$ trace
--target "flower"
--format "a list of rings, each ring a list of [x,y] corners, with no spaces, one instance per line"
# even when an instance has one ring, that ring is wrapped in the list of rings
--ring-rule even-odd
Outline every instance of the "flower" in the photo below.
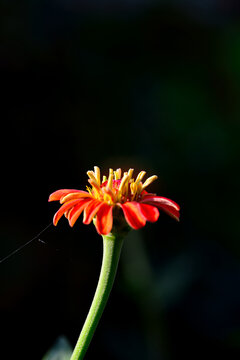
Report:
[[[158,221],[159,213],[158,209],[162,210],[172,217],[179,221],[179,205],[170,199],[149,193],[145,190],[147,186],[157,179],[156,175],[150,177],[144,182],[141,181],[147,172],[141,171],[135,179],[133,177],[133,168],[123,174],[120,168],[115,171],[109,168],[109,177],[104,176],[101,182],[100,170],[96,165],[93,171],[88,171],[87,174],[89,178],[88,181],[92,188],[87,186],[87,191],[71,189],[62,189],[54,192],[49,196],[49,201],[54,201],[59,200],[62,205],[53,217],[53,224],[56,226],[60,218],[64,215],[68,220],[70,226],[72,227],[83,211],[83,224],[90,224],[93,219],[97,230],[100,235],[106,235],[111,232],[114,224],[114,220],[120,217],[124,218],[130,227],[136,230],[146,225],[146,221],[154,222]]]

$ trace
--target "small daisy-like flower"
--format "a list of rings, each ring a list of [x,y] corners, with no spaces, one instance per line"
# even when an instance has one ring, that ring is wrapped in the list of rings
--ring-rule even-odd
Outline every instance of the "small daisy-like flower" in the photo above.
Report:
[[[153,181],[157,179],[156,175],[151,176],[144,182],[142,181],[146,173],[142,170],[134,180],[133,175],[133,169],[129,169],[129,171],[122,174],[121,168],[114,171],[110,168],[108,178],[105,176],[101,179],[99,167],[95,166],[93,171],[88,171],[87,174],[89,178],[88,181],[91,187],[87,187],[87,191],[71,189],[64,189],[56,191],[50,195],[49,201],[54,201],[59,200],[62,205],[55,215],[52,223],[56,226],[60,218],[64,215],[68,220],[71,227],[73,226],[83,211],[83,224],[90,224],[93,219],[97,230],[100,235],[106,235],[110,233],[114,225],[114,221],[118,222],[119,218],[124,218],[130,227],[136,230],[146,225],[146,221],[157,222],[159,215],[159,209],[162,210],[172,217],[179,221],[179,205],[170,199],[149,193],[145,190]]]

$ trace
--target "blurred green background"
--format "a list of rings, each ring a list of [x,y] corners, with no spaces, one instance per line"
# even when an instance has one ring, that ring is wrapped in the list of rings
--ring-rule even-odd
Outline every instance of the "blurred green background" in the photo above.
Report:
[[[239,123],[240,107],[240,5],[233,0],[97,1],[90,0],[0,1],[1,35],[0,47],[1,97],[1,160],[2,204],[0,253],[2,257],[33,237],[52,221],[52,217],[59,205],[46,202],[50,193],[60,188],[84,189],[87,181],[86,171],[97,165],[105,172],[109,167],[126,169],[146,170],[148,175],[158,174],[159,179],[150,189],[181,204],[181,223],[176,223],[163,213],[157,223],[147,225],[143,230],[131,232],[125,242],[116,281],[108,305],[86,356],[88,360],[102,357],[106,360],[163,360],[216,358],[239,359],[240,347],[240,257],[238,206]],[[79,220],[72,230],[63,218],[57,228],[51,227],[35,241],[20,253],[0,265],[1,358],[40,360],[58,337],[63,335],[74,346],[93,297],[101,264],[102,242],[93,225],[86,226]]]

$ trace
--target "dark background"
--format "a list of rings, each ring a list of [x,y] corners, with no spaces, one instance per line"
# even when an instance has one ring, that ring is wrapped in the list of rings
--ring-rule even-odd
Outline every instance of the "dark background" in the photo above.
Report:
[[[161,195],[171,198],[181,205],[181,222],[177,223],[163,214],[157,223],[148,225],[140,231],[132,231],[125,242],[116,282],[107,307],[85,359],[126,360],[130,359],[149,360],[161,359],[165,360],[214,358],[239,359],[240,341],[240,282],[239,205],[237,197],[239,182],[237,175],[239,159],[240,27],[238,2],[233,0],[111,1],[50,0],[46,1],[0,1],[1,39],[0,43],[1,101],[1,197],[0,252],[3,257],[33,237],[52,221],[52,216],[60,205],[46,202],[50,193],[61,188],[85,189],[87,182],[86,171],[97,165],[107,172],[108,167],[128,169],[146,170],[148,175],[158,174],[159,179],[150,189]],[[80,218],[72,230],[63,218],[57,228],[51,227],[40,237],[45,243],[36,240],[19,253],[0,265],[1,358],[40,360],[61,334],[74,346],[91,302],[101,265],[102,241],[92,225],[84,226]]]

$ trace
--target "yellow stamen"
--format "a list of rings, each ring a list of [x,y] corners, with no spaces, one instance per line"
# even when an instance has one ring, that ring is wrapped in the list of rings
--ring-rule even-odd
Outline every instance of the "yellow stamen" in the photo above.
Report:
[[[135,181],[136,183],[142,181],[142,180],[146,173],[145,171],[141,171],[138,175]]]
[[[127,197],[128,193],[128,185],[129,177],[128,172],[124,172],[124,176],[127,176],[127,180],[124,185],[122,189],[122,195],[126,197]]]
[[[129,180],[131,179],[134,171],[134,169],[130,168],[128,172]]]
[[[117,180],[121,179],[121,168],[118,168],[115,172],[114,170],[115,180]]]
[[[101,190],[103,190],[104,197],[104,201],[105,201],[109,203],[110,202],[111,204],[115,202],[115,197],[112,190],[106,187],[105,187]]]
[[[129,178],[127,173],[125,173],[122,179],[118,190],[119,190],[119,195],[121,196],[123,192],[125,186],[128,181]]]
[[[141,191],[142,190],[142,186],[141,182],[136,183],[135,181],[133,184],[132,182],[130,186],[132,197],[131,201],[132,200],[133,201]]]
[[[136,195],[139,195],[143,189],[142,187],[142,183],[141,182],[137,184],[137,188]]]
[[[98,183],[96,177],[95,178],[95,173],[92,171],[88,171],[87,174],[89,177],[91,179],[97,183]]]
[[[95,166],[94,165],[95,175],[94,173],[97,182],[98,184],[99,186],[101,182],[100,177],[100,171],[99,167]]]
[[[131,194],[133,194],[131,195],[135,194],[136,190],[136,186],[135,182],[132,182],[130,185]]]
[[[109,189],[112,189],[113,181],[113,169],[109,169],[109,174],[107,186]]]
[[[94,193],[95,198],[97,194],[99,197],[100,195],[102,192],[102,191],[100,187],[96,181],[91,179],[88,180],[88,181],[92,186],[96,192],[96,194]]]
[[[88,186],[86,186],[87,191],[91,194],[92,194],[92,189]]]
[[[159,177],[155,176],[157,175],[154,175],[150,177],[143,183],[142,188],[142,190],[146,188],[148,186]]]
[[[107,178],[104,174],[102,182],[103,183],[107,181]]]

